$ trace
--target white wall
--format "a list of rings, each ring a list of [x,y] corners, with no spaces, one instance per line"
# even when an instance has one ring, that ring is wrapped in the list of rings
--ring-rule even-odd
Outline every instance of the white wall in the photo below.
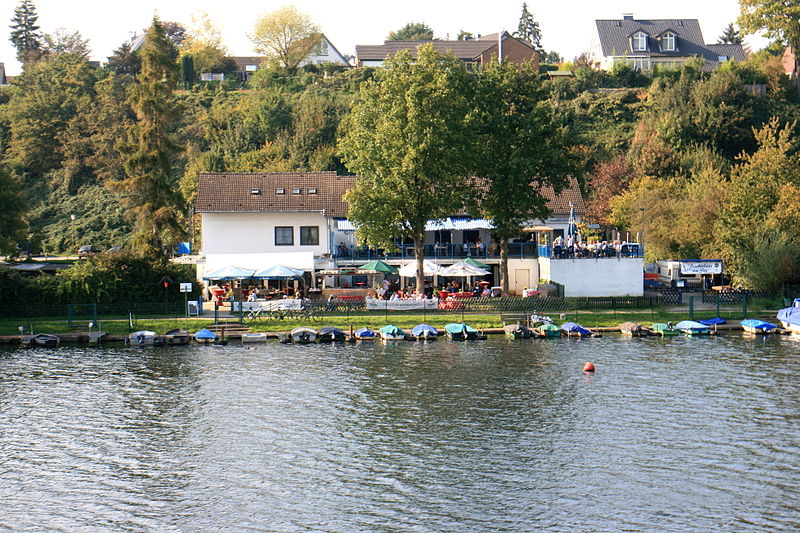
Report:
[[[207,256],[213,254],[234,254],[311,252],[316,256],[329,252],[331,226],[321,213],[202,213],[202,253]],[[294,226],[294,246],[275,246],[275,226]],[[300,226],[319,226],[319,245],[300,245]]]
[[[552,259],[539,257],[540,277],[554,281],[564,285],[566,297],[617,296],[643,296],[643,271],[644,263],[642,258]]]

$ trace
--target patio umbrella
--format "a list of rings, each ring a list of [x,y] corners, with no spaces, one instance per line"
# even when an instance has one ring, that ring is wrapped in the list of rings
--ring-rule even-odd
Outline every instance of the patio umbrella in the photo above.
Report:
[[[386,263],[380,260],[374,260],[358,267],[359,270],[379,272],[385,274],[397,274],[399,269]]]
[[[423,261],[423,275],[428,276],[441,275],[442,267],[436,263],[428,260]],[[416,262],[412,262],[402,266],[398,272],[401,277],[416,277]]]
[[[577,234],[577,226],[575,216],[574,205],[570,201],[570,211],[568,223],[567,234],[568,236],[572,236]]]
[[[254,273],[254,269],[250,269],[234,266],[227,266],[217,270],[206,274],[202,279],[213,280],[222,280],[243,279],[252,277]]]
[[[303,270],[281,265],[275,265],[259,271],[255,273],[253,277],[264,279],[293,279],[302,277],[304,273]]]
[[[490,266],[482,262],[476,260],[471,257],[470,257],[463,261],[463,262],[472,266],[483,269],[489,270]]]
[[[440,274],[445,277],[463,277],[484,276],[490,274],[490,270],[479,268],[469,264],[465,261],[461,261],[450,266],[444,269]]]

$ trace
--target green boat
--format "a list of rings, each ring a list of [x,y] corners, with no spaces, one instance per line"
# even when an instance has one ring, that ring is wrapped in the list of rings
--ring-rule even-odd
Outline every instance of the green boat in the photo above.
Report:
[[[475,340],[485,338],[483,334],[474,328],[463,323],[450,323],[445,326],[445,332],[452,340]]]
[[[503,328],[507,337],[514,338],[531,338],[531,331],[526,327],[522,325],[518,324],[512,324],[504,326]]]
[[[378,332],[380,337],[385,340],[403,340],[407,337],[404,331],[398,327],[393,325],[386,325],[381,327]]]
[[[674,336],[679,335],[680,331],[674,328],[671,324],[663,323],[653,323],[651,329],[657,334],[663,336]]]
[[[557,325],[550,323],[545,323],[535,329],[541,336],[547,338],[553,338],[561,336],[561,329]]]

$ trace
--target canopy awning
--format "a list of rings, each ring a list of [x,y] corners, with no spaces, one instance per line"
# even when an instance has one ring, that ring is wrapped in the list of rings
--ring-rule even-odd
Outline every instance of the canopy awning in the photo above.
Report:
[[[450,266],[444,269],[440,274],[445,277],[471,277],[484,276],[491,273],[489,270],[483,269],[469,264],[464,261],[461,261]]]
[[[436,263],[428,260],[423,261],[423,274],[426,276],[441,275],[442,267]],[[403,277],[416,277],[417,271],[416,273],[417,263],[415,262],[404,264],[399,270],[399,275]]]
[[[303,269],[298,269],[282,265],[275,265],[256,272],[252,277],[263,279],[294,279],[302,277],[304,273]]]
[[[554,231],[554,228],[546,225],[535,225],[537,226],[532,226],[524,228],[523,229],[524,232],[543,232]]]
[[[380,260],[375,260],[360,266],[359,269],[361,271],[372,271],[387,274],[397,274],[399,269],[386,263]]]
[[[481,218],[459,217],[449,217],[441,220],[428,220],[426,224],[426,231],[435,231],[480,230],[478,229],[490,230],[494,229],[493,224],[488,220]],[[348,220],[337,220],[337,230],[347,232],[356,230],[355,224]]]
[[[231,265],[205,274],[202,279],[213,280],[222,280],[243,279],[252,277],[255,273],[255,269],[249,269]]]

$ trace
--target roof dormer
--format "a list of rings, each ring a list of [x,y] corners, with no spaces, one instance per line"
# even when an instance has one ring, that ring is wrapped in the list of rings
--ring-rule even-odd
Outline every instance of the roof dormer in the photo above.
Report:
[[[676,32],[670,29],[668,29],[655,36],[659,44],[659,48],[661,52],[678,52],[678,43],[677,41],[678,37]]]
[[[649,50],[648,41],[649,35],[641,29],[636,31],[629,36],[630,40],[631,50],[634,52],[644,52]]]

